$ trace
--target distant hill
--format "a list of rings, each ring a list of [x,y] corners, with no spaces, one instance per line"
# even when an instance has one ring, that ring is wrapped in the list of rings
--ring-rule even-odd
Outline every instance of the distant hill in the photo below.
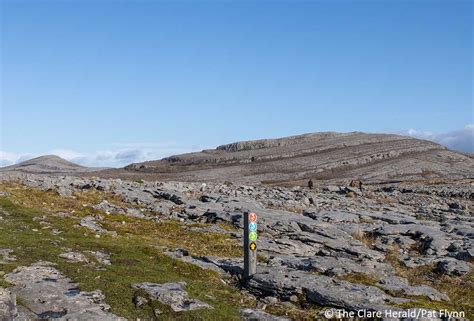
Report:
[[[0,168],[0,171],[18,171],[30,173],[49,173],[47,174],[56,173],[66,173],[87,172],[95,169],[82,166],[68,161],[58,156],[54,155],[46,155],[39,157],[35,158],[13,165],[5,167]]]
[[[474,177],[474,155],[451,151],[441,145],[428,141],[403,136],[388,134],[370,134],[358,132],[348,133],[338,133],[328,132],[307,134],[276,139],[268,139],[238,142],[220,146],[215,149],[173,156],[160,160],[137,163],[126,166],[123,175],[141,174],[145,177],[182,180],[213,181],[234,181],[252,183],[266,182],[271,183],[303,182],[310,178],[317,180],[337,180],[357,178],[372,181],[429,179],[436,178],[456,179]]]

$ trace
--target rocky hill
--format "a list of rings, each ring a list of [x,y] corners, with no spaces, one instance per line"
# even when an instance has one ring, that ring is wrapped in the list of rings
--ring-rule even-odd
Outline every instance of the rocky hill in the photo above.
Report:
[[[0,168],[0,171],[16,171],[28,173],[41,173],[45,174],[66,173],[70,173],[87,172],[91,171],[98,170],[97,168],[90,168],[79,165],[68,161],[58,156],[54,155],[46,155],[39,157],[35,158],[13,165],[5,167]]]
[[[235,181],[249,183],[301,183],[310,178],[317,180],[338,180],[350,178],[357,178],[370,181],[407,180],[438,178],[447,178],[456,179],[474,177],[474,156],[451,151],[436,143],[403,136],[387,134],[370,134],[358,132],[348,133],[335,133],[330,132],[307,134],[283,138],[238,142],[220,146],[215,149],[169,157],[161,160],[132,164],[124,168],[130,173],[154,174],[158,178],[169,178],[181,180],[214,181]]]

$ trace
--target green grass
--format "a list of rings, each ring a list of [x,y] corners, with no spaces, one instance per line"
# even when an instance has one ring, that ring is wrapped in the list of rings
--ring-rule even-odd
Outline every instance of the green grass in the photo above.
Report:
[[[103,235],[99,238],[86,229],[75,226],[81,216],[94,214],[75,203],[70,205],[77,210],[74,214],[77,218],[61,218],[53,216],[46,208],[42,210],[28,208],[14,203],[6,198],[0,198],[0,207],[3,211],[4,218],[0,227],[0,248],[12,248],[17,260],[0,267],[6,274],[18,266],[29,265],[41,260],[57,263],[56,268],[79,284],[82,291],[102,290],[106,297],[106,301],[112,308],[113,313],[130,319],[143,318],[154,318],[153,307],[149,305],[136,309],[131,301],[135,292],[131,284],[143,282],[161,283],[179,281],[187,281],[187,290],[191,297],[209,303],[214,309],[179,313],[179,319],[239,319],[238,309],[241,305],[242,296],[236,288],[222,283],[218,274],[165,256],[158,246],[164,244],[184,247],[190,246],[190,251],[199,254],[218,253],[237,250],[233,247],[225,245],[224,240],[217,240],[217,247],[202,245],[203,250],[198,248],[199,242],[216,240],[217,236],[206,233],[193,232],[191,236],[195,239],[196,247],[188,243],[192,240],[183,237],[184,231],[178,222],[153,223],[148,221],[131,222],[129,218],[114,216],[106,216],[107,227],[117,226],[118,237]],[[98,270],[96,265],[79,263],[69,263],[57,256],[65,250],[61,248],[70,248],[76,251],[98,250],[111,254],[112,265]],[[159,317],[164,319],[175,318],[175,314],[165,307],[159,307],[163,314]],[[33,218],[47,215],[46,221],[51,224],[51,228],[47,229]],[[25,194],[22,189],[22,193],[13,195],[13,200],[18,203],[24,202],[21,197]],[[64,211],[66,206],[52,195],[46,196],[55,198],[56,205]],[[50,231],[55,228],[64,232],[55,236]],[[9,286],[0,277],[0,286]],[[125,225],[118,224],[118,220],[128,220]],[[244,300],[246,306],[254,303]],[[34,205],[34,201],[29,198],[30,205]],[[43,201],[38,193],[35,197]],[[78,203],[84,200],[76,199]],[[143,229],[138,228],[144,224]]]
[[[6,288],[10,286],[12,285],[6,281],[2,279],[0,279],[0,287]]]
[[[112,216],[107,216],[104,226],[108,229],[117,231],[121,235],[133,237],[138,235],[141,241],[150,244],[175,248],[181,247],[187,249],[191,255],[209,255],[225,257],[233,257],[242,256],[242,249],[235,240],[229,239],[225,234],[209,232],[201,232],[191,231],[183,227],[197,226],[202,227],[207,225],[201,224],[185,225],[177,221],[163,221],[158,223],[142,219],[132,218],[122,215],[114,215]]]

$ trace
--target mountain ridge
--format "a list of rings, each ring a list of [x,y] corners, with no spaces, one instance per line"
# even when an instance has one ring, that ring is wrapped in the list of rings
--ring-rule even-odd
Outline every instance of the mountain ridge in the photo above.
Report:
[[[445,147],[434,142],[393,134],[370,134],[359,132],[344,133],[325,132],[307,134],[271,139],[265,139],[236,142],[197,152],[171,156],[159,160],[130,164],[123,169],[128,172],[148,174],[187,180],[224,180],[254,183],[259,182],[275,183],[280,182],[295,182],[307,179],[325,180],[355,178],[381,180],[407,178],[411,179],[428,178],[465,178],[474,176],[474,157],[468,154],[451,151]],[[377,175],[371,175],[374,169]],[[389,167],[384,169],[384,164]],[[391,176],[390,171],[395,172]]]

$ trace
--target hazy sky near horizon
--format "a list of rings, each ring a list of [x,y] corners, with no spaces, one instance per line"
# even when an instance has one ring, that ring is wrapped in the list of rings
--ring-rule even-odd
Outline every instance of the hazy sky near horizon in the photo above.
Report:
[[[472,1],[280,1],[276,2],[238,1],[17,1],[1,0],[1,125],[0,166],[13,163],[35,155],[54,153],[86,165],[116,166],[241,140],[276,137],[319,131],[352,131],[404,133],[440,142],[452,148],[474,152],[473,81],[473,53],[472,49],[473,5]]]

